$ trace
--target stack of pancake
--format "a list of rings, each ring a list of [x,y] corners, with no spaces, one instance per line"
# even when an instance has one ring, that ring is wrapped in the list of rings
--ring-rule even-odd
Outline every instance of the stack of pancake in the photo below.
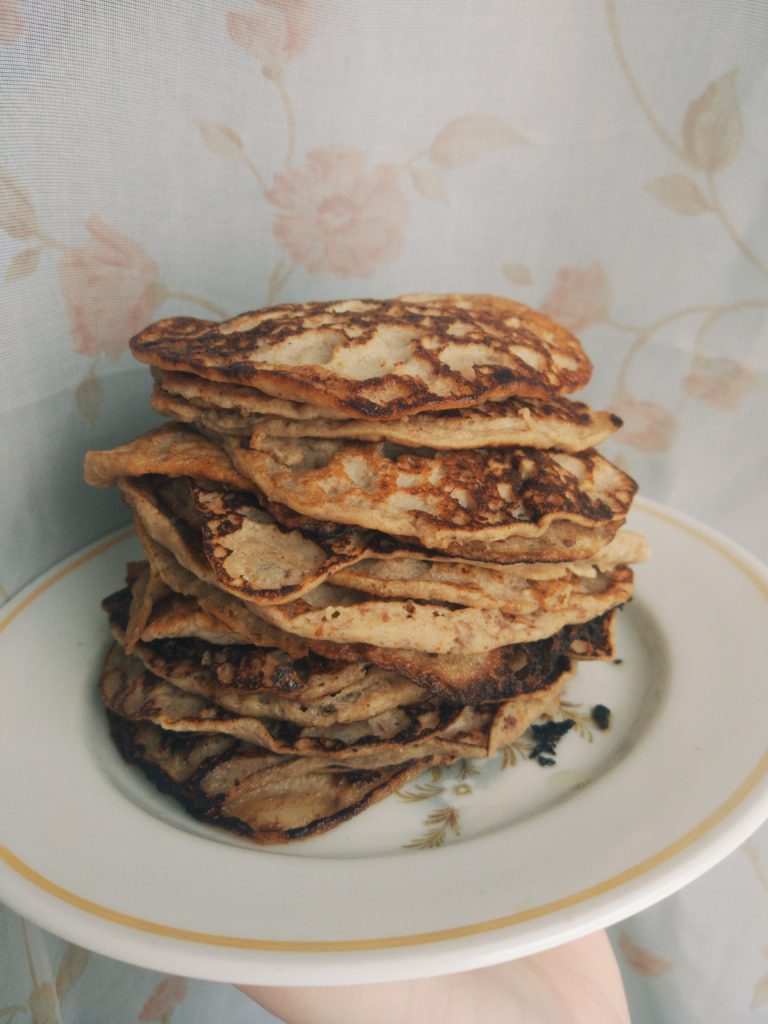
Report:
[[[632,564],[646,556],[642,537],[622,528],[637,486],[594,448],[621,424],[617,417],[564,397],[586,385],[592,368],[577,339],[546,317],[512,301],[488,296],[414,295],[391,299],[281,305],[216,323],[188,318],[163,319],[132,339],[133,356],[154,368],[153,407],[172,421],[114,450],[87,453],[86,480],[97,487],[117,484],[131,509],[146,561],[128,565],[125,588],[104,601],[115,639],[99,687],[121,753],[197,816],[266,844],[318,835],[358,813],[427,769],[463,758],[490,758],[542,717],[557,717],[562,690],[577,659],[611,659],[613,615],[632,593]]]

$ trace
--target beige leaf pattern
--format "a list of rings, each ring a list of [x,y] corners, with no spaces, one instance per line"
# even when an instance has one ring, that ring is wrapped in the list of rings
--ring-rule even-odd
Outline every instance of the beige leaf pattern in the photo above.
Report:
[[[449,805],[430,813],[424,821],[426,832],[406,844],[406,848],[421,849],[431,849],[444,845],[449,831],[458,837],[461,833],[461,829],[459,815],[455,808]]]
[[[695,216],[709,211],[711,208],[705,196],[695,181],[685,175],[675,174],[670,174],[654,179],[646,185],[646,190],[656,199],[671,210],[686,216]]]
[[[766,973],[755,983],[751,1005],[751,1009],[755,1009],[768,1003],[768,973]]]
[[[75,403],[78,409],[85,419],[94,424],[99,414],[103,404],[104,394],[103,384],[100,378],[91,370],[78,386],[75,392]]]
[[[444,787],[435,783],[417,783],[412,790],[402,789],[398,791],[398,796],[402,799],[408,802],[415,802],[425,800],[439,795],[444,792]]]
[[[745,367],[729,358],[705,359],[700,358],[691,373],[684,378],[681,385],[684,392],[724,412],[732,412],[739,408],[749,395],[758,389],[760,382],[759,378]]]
[[[233,129],[225,125],[206,122],[198,122],[198,128],[202,138],[208,148],[216,155],[225,160],[236,161],[243,159],[243,145],[239,134]]]
[[[509,282],[515,285],[529,285],[533,284],[533,276],[529,267],[523,263],[511,263],[505,263],[502,269],[503,274]]]
[[[29,1007],[31,1018],[31,1024],[60,1024],[59,1003],[53,985],[49,982],[44,982],[36,987],[32,992],[29,1001]]]
[[[81,976],[88,962],[90,955],[88,951],[74,944],[69,944],[63,955],[57,972],[55,989],[60,1003],[64,1000]]]
[[[20,185],[7,173],[0,169],[0,226],[12,237],[20,240],[36,236],[38,229],[37,215],[32,202]]]
[[[623,931],[617,940],[625,960],[629,966],[642,975],[649,977],[657,977],[669,971],[673,965],[670,961],[651,952],[647,949],[633,942]]]
[[[737,155],[741,144],[743,132],[742,120],[736,93],[736,70],[732,70],[711,82],[701,95],[688,106],[683,123],[683,142],[686,157],[692,166],[711,174],[728,165]]]
[[[29,248],[17,253],[11,261],[6,271],[4,278],[5,283],[9,284],[32,273],[35,270],[43,247],[39,247]]]
[[[426,198],[442,202],[448,206],[450,199],[449,194],[444,180],[439,171],[432,167],[418,165],[409,168],[410,177],[417,191]]]
[[[438,166],[448,169],[453,169],[464,166],[494,150],[528,141],[504,119],[490,115],[465,115],[452,120],[439,131],[429,147],[428,152],[430,157]]]
[[[0,1008],[0,1019],[2,1019],[4,1024],[12,1024],[16,1016],[20,1014],[25,1014],[29,1011],[27,1005],[11,1004]]]
[[[279,258],[272,269],[268,280],[266,294],[266,304],[271,305],[276,301],[278,295],[290,277],[292,272],[292,264],[283,258]]]

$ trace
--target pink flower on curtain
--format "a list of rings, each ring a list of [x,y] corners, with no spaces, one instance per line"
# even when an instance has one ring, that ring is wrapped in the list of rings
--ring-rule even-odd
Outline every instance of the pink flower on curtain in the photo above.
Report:
[[[20,9],[22,0],[0,0],[0,45],[11,45],[24,34],[24,24]]]
[[[613,298],[609,283],[601,264],[596,262],[585,268],[571,267],[560,268],[553,286],[542,301],[540,308],[563,326],[575,332],[583,331],[607,318]]]
[[[156,264],[141,245],[114,229],[94,214],[85,224],[91,238],[85,245],[68,247],[58,267],[59,280],[70,322],[70,330],[76,351],[81,354],[94,355],[102,351],[114,360],[120,355],[130,338],[149,322],[162,297]]]
[[[401,252],[403,245],[403,229],[409,217],[409,205],[398,184],[398,167],[382,163],[367,170],[365,153],[353,148],[329,147],[315,150],[308,155],[306,169],[285,171],[276,177],[274,186],[266,192],[267,199],[279,208],[274,224],[274,236],[288,251],[295,262],[315,274],[327,272],[346,277],[373,275],[379,266],[392,262]]]
[[[307,0],[263,0],[249,4],[243,12],[229,11],[226,16],[227,29],[232,40],[239,46],[255,56],[265,64],[279,64],[299,56],[307,50],[313,34],[316,20],[316,12]]]
[[[144,1005],[138,1017],[140,1022],[163,1022],[168,1021],[173,1010],[187,995],[187,981],[179,977],[169,976],[159,983]]]
[[[735,411],[742,403],[748,394],[758,387],[758,378],[743,366],[730,358],[700,359],[695,371],[684,379],[682,386],[686,393],[725,412]]]
[[[611,406],[611,411],[618,415],[624,424],[615,437],[618,442],[629,445],[648,454],[655,454],[665,451],[671,446],[677,431],[677,423],[673,415],[666,409],[658,404],[643,400],[638,400],[627,397]]]

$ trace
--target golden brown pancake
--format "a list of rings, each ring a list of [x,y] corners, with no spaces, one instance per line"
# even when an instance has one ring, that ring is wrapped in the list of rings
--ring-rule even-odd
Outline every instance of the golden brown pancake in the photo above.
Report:
[[[308,404],[275,398],[251,387],[217,381],[211,381],[194,374],[171,372],[153,368],[152,372],[158,390],[166,396],[184,400],[190,406],[232,414],[237,417],[274,416],[295,420],[320,418],[345,420],[350,418],[350,414],[326,407],[322,408]]]
[[[172,423],[150,431],[115,449],[87,452],[85,464],[85,479],[93,486],[104,487],[114,485],[120,478],[147,475],[163,475],[173,478],[186,477],[253,494],[256,501],[287,529],[300,529],[305,536],[334,539],[337,545],[349,546],[353,541],[355,528],[305,515],[258,492],[256,484],[237,470],[219,444],[182,424]],[[413,537],[392,538],[382,531],[369,531],[367,542],[376,556],[385,557],[397,552],[447,555],[474,561],[503,564],[523,562],[566,561],[590,558],[609,543],[621,524],[619,518],[586,528],[569,520],[555,521],[537,537],[515,535],[495,541],[473,538],[445,541],[439,552],[430,552]]]
[[[86,483],[96,487],[111,487],[122,477],[133,477],[153,473],[172,477],[189,476],[201,481],[220,484],[234,490],[250,490],[253,486],[252,482],[237,471],[221,447],[185,425],[172,423],[151,430],[128,442],[113,449],[87,452],[85,457],[84,476]]]
[[[442,654],[482,653],[503,646],[546,638],[566,625],[588,621],[626,601],[631,594],[633,574],[629,567],[618,565],[589,577],[574,577],[559,606],[546,608],[546,593],[557,589],[557,580],[541,583],[539,606],[533,614],[510,614],[498,608],[453,606],[440,602],[391,598],[383,599],[323,582],[301,597],[282,604],[251,603],[257,615],[276,628],[307,640],[322,640],[334,643],[371,643],[380,647],[407,647],[419,651]],[[220,585],[193,532],[173,520],[149,489],[152,477],[141,482],[123,481],[121,487],[143,530],[172,552],[181,565],[205,584]]]
[[[624,530],[590,560],[554,563],[521,563],[507,566],[450,560],[450,556],[426,556],[389,545],[385,551],[379,551],[369,531],[349,529],[314,537],[282,527],[254,496],[199,485],[185,478],[164,482],[163,478],[145,477],[137,486],[167,508],[156,515],[174,514],[192,527],[217,584],[245,600],[268,604],[285,603],[309,593],[324,581],[377,596],[440,601],[460,605],[500,609],[513,615],[564,607],[575,583],[620,565],[644,560],[647,553],[641,536]],[[123,489],[134,486],[124,481]]]
[[[524,398],[513,396],[466,409],[453,409],[440,413],[422,413],[395,420],[380,421],[331,419],[318,416],[295,419],[249,414],[191,401],[165,391],[157,384],[151,398],[152,407],[160,414],[214,433],[238,436],[332,438],[378,442],[387,441],[404,446],[454,450],[509,446],[548,448],[578,452],[599,444],[621,426],[621,420],[612,413],[592,410],[587,405],[564,398]]]
[[[595,451],[572,453],[524,448],[491,449],[460,452],[404,449],[398,446],[314,439],[259,439],[255,448],[228,437],[224,446],[238,470],[269,498],[309,517],[372,529],[401,537],[416,537],[423,546],[444,550],[446,543],[469,541],[493,542],[513,537],[539,538],[553,523],[566,522],[585,529],[624,521],[637,488],[634,480]]]
[[[142,544],[155,571],[177,596],[163,599],[151,617],[141,639],[146,642],[162,637],[207,636],[226,629],[227,641],[254,646],[241,679],[266,679],[273,690],[278,685],[275,680],[292,690],[299,682],[290,672],[287,659],[302,659],[312,652],[334,662],[356,663],[367,662],[397,674],[446,699],[465,704],[503,699],[539,686],[542,674],[551,671],[552,658],[564,655],[582,659],[606,660],[613,657],[614,612],[609,612],[589,622],[567,626],[547,640],[498,648],[480,655],[467,654],[435,656],[416,650],[377,647],[373,644],[343,644],[298,637],[267,624],[243,602],[199,580],[182,566],[139,525]],[[193,604],[206,625],[203,631],[197,634],[189,625]],[[266,662],[256,649],[267,649]],[[181,598],[181,609],[171,606]]]
[[[391,419],[431,409],[459,408],[510,395],[551,396],[575,391],[587,384],[592,367],[577,339],[546,316],[511,300],[479,295],[415,295],[386,300],[349,300],[283,305],[245,313],[222,323],[179,317],[160,320],[131,340],[133,356],[160,369],[195,374],[205,379],[250,386],[276,398],[332,408],[370,419]]]

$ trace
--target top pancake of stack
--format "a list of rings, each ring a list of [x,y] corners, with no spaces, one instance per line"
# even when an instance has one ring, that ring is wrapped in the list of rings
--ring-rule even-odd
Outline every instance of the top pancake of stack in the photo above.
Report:
[[[353,418],[385,421],[428,411],[465,408],[510,396],[549,398],[578,390],[588,383],[592,367],[576,338],[549,318],[511,300],[483,295],[411,295],[387,300],[352,300],[282,305],[240,315],[222,323],[186,318],[168,318],[153,324],[132,340],[131,347],[135,357],[165,371],[184,371],[205,380],[256,388],[268,396],[290,402],[306,403]]]

